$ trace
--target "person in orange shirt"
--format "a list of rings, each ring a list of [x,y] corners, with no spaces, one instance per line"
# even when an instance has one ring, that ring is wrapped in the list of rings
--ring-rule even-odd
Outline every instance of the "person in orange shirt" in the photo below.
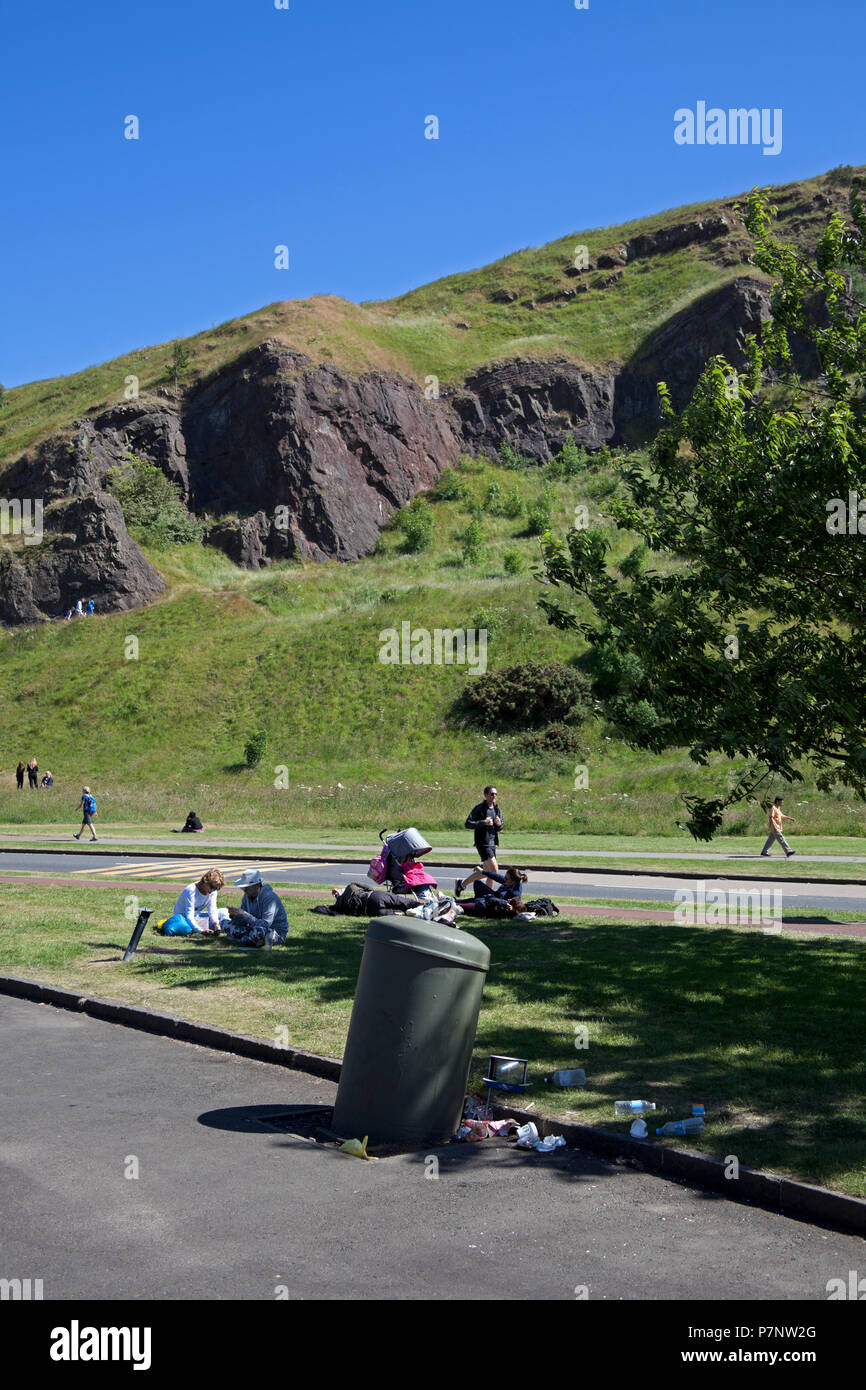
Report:
[[[781,810],[783,798],[777,795],[769,814],[769,834],[760,857],[769,857],[769,849],[777,839],[788,859],[797,852],[792,850],[782,832],[782,822],[787,819],[794,823],[794,818],[784,815]]]

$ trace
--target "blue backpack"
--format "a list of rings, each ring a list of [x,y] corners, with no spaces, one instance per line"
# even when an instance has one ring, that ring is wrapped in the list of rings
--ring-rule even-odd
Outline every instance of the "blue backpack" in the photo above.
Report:
[[[97,810],[96,802],[92,795],[85,795],[83,799],[83,809],[85,813],[91,815],[96,814]]]

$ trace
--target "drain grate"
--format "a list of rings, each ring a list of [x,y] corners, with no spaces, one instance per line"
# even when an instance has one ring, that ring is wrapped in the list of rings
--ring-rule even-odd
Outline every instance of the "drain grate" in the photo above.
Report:
[[[289,1108],[284,1111],[259,1117],[258,1123],[265,1128],[281,1133],[291,1134],[320,1142],[333,1142],[341,1137],[334,1134],[330,1128],[333,1116],[333,1107],[319,1106],[298,1106]]]

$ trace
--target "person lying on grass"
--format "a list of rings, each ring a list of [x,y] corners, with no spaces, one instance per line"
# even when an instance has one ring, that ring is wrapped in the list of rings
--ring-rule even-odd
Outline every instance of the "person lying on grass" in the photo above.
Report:
[[[522,897],[523,886],[528,880],[528,874],[515,867],[507,867],[504,875],[485,869],[483,865],[478,865],[466,879],[457,880],[455,886],[458,901],[465,888],[473,884],[474,901],[459,901],[466,915],[491,916],[515,916],[523,910]],[[492,891],[488,882],[492,879],[502,886]]]

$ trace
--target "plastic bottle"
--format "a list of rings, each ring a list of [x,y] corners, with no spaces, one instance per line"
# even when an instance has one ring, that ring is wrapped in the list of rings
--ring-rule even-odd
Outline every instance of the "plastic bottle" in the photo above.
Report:
[[[567,1088],[582,1086],[586,1084],[585,1069],[561,1069],[546,1077],[545,1081],[560,1087]]]
[[[670,1121],[660,1128],[656,1128],[656,1134],[663,1136],[682,1136],[701,1132],[704,1127],[704,1119],[697,1117],[692,1117],[677,1121]]]
[[[636,1116],[654,1112],[657,1108],[655,1103],[642,1100],[633,1100],[631,1101],[615,1101],[615,1111],[616,1117],[622,1119],[628,1119]]]

